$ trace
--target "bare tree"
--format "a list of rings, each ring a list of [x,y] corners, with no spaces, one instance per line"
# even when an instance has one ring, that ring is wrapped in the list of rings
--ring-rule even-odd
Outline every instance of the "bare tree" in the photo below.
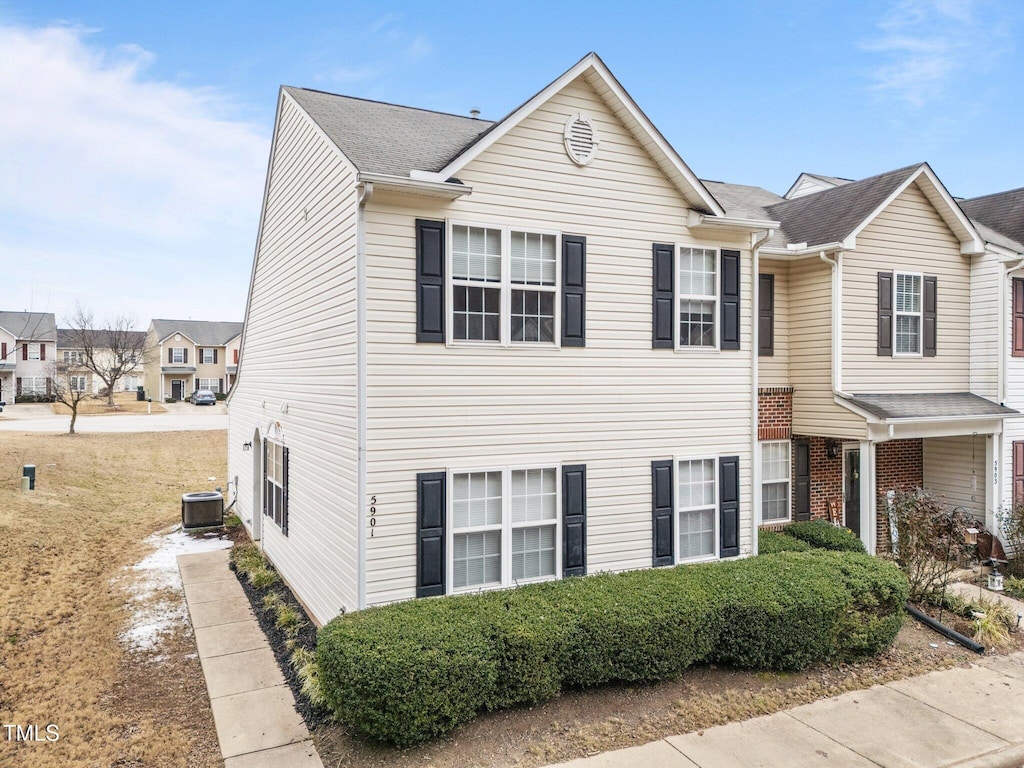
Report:
[[[75,434],[75,428],[80,402],[99,397],[91,393],[88,380],[89,370],[79,363],[73,362],[66,363],[55,361],[48,366],[47,374],[50,384],[49,394],[53,397],[54,402],[62,403],[70,409],[71,415],[69,434]]]
[[[120,315],[107,322],[103,328],[94,327],[93,313],[79,306],[70,320],[65,347],[81,352],[81,365],[100,379],[105,386],[108,406],[114,407],[113,395],[116,383],[142,366],[150,352],[147,346],[147,334],[134,330],[135,318],[129,315]]]

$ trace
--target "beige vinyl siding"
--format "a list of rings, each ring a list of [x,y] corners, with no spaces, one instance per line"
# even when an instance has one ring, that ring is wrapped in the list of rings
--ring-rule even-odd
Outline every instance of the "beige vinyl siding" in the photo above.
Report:
[[[831,267],[815,257],[792,262],[789,269],[789,298],[790,376],[793,388],[793,434],[855,439],[864,439],[866,432],[864,420],[835,403],[832,387],[832,284]]]
[[[914,183],[876,217],[857,237],[856,250],[843,255],[843,385],[846,392],[861,393],[965,392],[970,388],[971,258],[961,255],[959,242],[918,187]],[[893,270],[937,276],[937,355],[933,357],[907,356],[881,357],[877,355],[877,272]]]
[[[651,460],[679,457],[741,456],[741,546],[750,551],[751,279],[749,249],[742,254],[742,351],[651,350],[652,242],[743,248],[749,240],[717,241],[691,235],[684,226],[687,211],[681,196],[583,80],[564,89],[458,174],[475,192],[455,202],[415,208],[400,198],[376,195],[367,210],[368,286],[368,494],[377,498],[377,522],[368,544],[367,580],[369,604],[409,598],[415,594],[415,476],[417,472],[528,464],[587,464],[587,564],[589,572],[651,566]],[[415,216],[489,224],[534,227],[587,237],[586,348],[451,346],[415,342]],[[563,150],[562,133],[566,118],[582,110],[593,120],[601,141],[595,160],[583,169],[571,162]]]
[[[984,524],[985,520],[985,497],[987,474],[985,470],[987,437],[983,435],[924,439],[923,444],[923,477],[925,489],[943,498],[949,507],[963,506],[968,512]]]
[[[268,517],[262,520],[263,549],[318,622],[324,622],[342,610],[358,607],[356,483],[356,249],[354,173],[350,165],[295,104],[283,94],[263,216],[262,235],[256,259],[243,342],[246,356],[229,405],[229,474],[238,480],[238,508],[244,520],[261,511],[253,508],[253,455],[241,450],[258,426],[264,437],[273,424],[289,448],[289,534],[286,538]]]
[[[998,377],[999,373],[998,354],[1000,323],[1005,322],[1009,325],[1012,308],[1012,297],[1007,283],[1006,317],[1002,322],[999,317],[999,293],[1002,268],[995,254],[988,253],[974,257],[971,274],[970,376],[971,392],[995,400],[999,398]]]
[[[759,356],[758,361],[758,370],[759,387],[778,387],[790,385],[790,307],[789,265],[785,262],[761,258],[759,266],[759,274],[772,274],[774,278],[774,354],[770,356]]]

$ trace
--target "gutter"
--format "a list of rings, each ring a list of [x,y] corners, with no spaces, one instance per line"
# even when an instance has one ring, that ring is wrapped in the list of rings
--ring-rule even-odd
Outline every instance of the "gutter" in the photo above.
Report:
[[[832,287],[832,301],[831,324],[832,346],[831,384],[833,395],[844,399],[849,399],[850,395],[842,390],[842,274],[840,260],[841,251],[837,251],[835,258],[829,258],[826,251],[822,249],[818,253],[820,260],[831,267]]]
[[[833,242],[809,246],[805,243],[791,244],[783,248],[775,247],[767,247],[763,249],[763,253],[774,257],[795,259],[793,258],[802,258],[810,256],[819,255],[823,252],[834,251],[842,251],[847,249],[843,242]]]
[[[691,229],[705,225],[712,225],[724,228],[737,228],[747,230],[767,230],[767,234],[757,242],[764,242],[773,234],[774,230],[780,227],[781,223],[777,221],[750,219],[737,217],[717,216],[700,213],[692,209],[688,211],[687,227]]]
[[[369,185],[371,191],[374,187],[379,191],[388,191],[453,200],[472,193],[473,187],[457,182],[424,180],[394,175],[360,172],[358,178],[359,185]]]
[[[357,185],[356,250],[357,272],[357,488],[355,510],[357,525],[357,608],[361,610],[366,607],[367,517],[362,508],[367,497],[367,348],[367,264],[365,207],[374,194],[374,184],[370,181],[360,181]]]
[[[761,522],[760,473],[758,429],[759,423],[759,339],[758,335],[759,325],[759,265],[760,245],[773,235],[774,230],[769,228],[761,232],[751,234],[752,276],[752,312],[751,373],[752,377],[751,408],[751,470],[753,507],[751,556],[759,555],[758,532]]]

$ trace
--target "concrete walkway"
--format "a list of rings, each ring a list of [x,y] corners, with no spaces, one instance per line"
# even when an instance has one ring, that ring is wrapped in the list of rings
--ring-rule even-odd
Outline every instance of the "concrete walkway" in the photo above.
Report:
[[[283,677],[267,640],[236,577],[228,567],[229,549],[214,552],[178,556],[178,564],[212,708],[219,744],[226,768],[324,768],[308,731],[296,710],[293,696]]]
[[[1024,652],[1006,656],[983,657],[970,667],[935,672],[812,703],[788,711],[653,742],[649,744],[561,764],[561,768],[807,768],[814,766],[845,766],[860,768],[1015,768],[1024,765]]]

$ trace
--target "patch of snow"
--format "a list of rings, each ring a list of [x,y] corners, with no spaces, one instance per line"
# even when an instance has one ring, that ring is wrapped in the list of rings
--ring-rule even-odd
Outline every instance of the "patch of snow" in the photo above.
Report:
[[[126,604],[130,611],[129,627],[118,635],[122,643],[133,652],[156,652],[166,637],[172,636],[183,625],[187,625],[188,617],[177,560],[178,555],[214,551],[227,548],[233,543],[219,531],[209,531],[194,533],[185,532],[179,524],[146,538],[146,542],[155,550],[135,565],[125,568],[125,573],[120,582],[127,595]],[[150,658],[155,662],[162,661],[165,656],[157,655]]]

